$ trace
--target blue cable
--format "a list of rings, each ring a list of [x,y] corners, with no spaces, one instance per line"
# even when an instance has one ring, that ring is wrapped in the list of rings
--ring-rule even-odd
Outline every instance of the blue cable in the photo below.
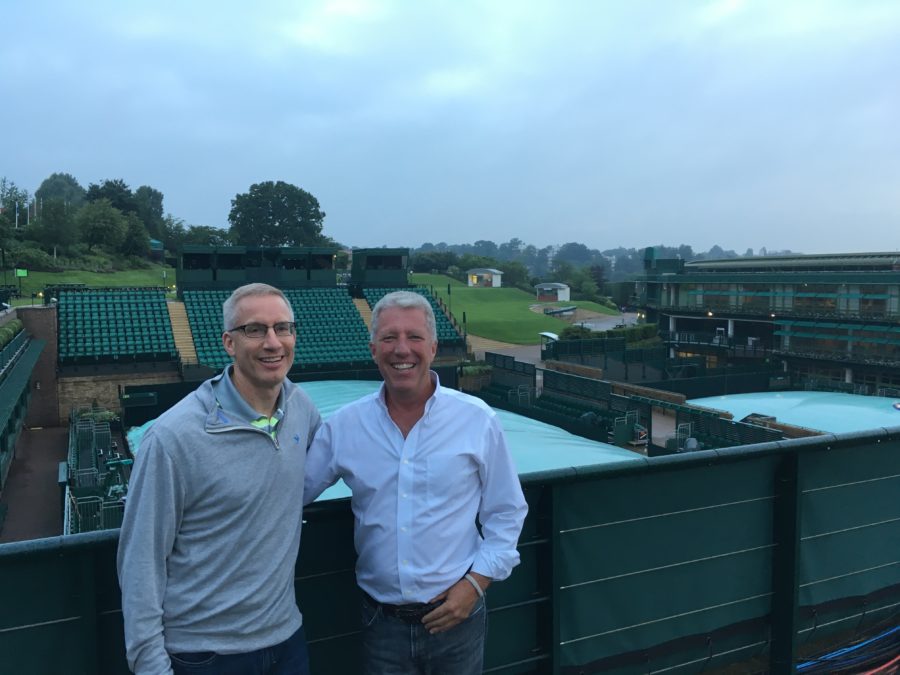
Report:
[[[900,626],[896,626],[874,637],[852,646],[845,647],[813,660],[798,664],[797,671],[804,669],[835,659],[835,658],[859,649],[894,633],[900,631]]]

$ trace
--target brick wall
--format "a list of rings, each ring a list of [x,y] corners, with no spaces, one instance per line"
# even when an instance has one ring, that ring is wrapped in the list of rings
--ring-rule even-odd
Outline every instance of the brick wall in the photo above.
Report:
[[[120,375],[103,375],[99,374],[81,377],[68,377],[60,378],[58,384],[59,407],[58,412],[58,424],[67,424],[70,411],[74,407],[96,404],[121,415],[119,396],[119,387],[129,385],[145,385],[178,382],[182,380],[177,372],[166,372],[162,373],[131,373]]]

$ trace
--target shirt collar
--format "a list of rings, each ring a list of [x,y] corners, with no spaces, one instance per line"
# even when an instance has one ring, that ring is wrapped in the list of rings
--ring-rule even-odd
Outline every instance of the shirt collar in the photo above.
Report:
[[[219,408],[227,414],[245,422],[250,423],[265,417],[251,407],[236,388],[231,377],[232,366],[228,366],[223,374],[214,383],[214,393]],[[285,386],[283,383],[275,407],[274,418],[279,419],[283,416],[283,403],[285,395]]]
[[[438,374],[434,371],[430,369],[429,373],[434,387],[434,391],[426,403],[424,413],[427,414],[441,395],[441,387]],[[386,393],[385,383],[383,381],[377,393],[377,401],[384,411],[387,412]]]

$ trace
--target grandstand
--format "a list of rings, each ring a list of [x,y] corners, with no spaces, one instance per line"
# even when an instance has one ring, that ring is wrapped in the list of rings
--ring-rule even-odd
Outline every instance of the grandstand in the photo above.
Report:
[[[6,481],[15,452],[16,442],[23,427],[32,392],[31,375],[37,360],[44,347],[43,342],[32,339],[24,329],[23,322],[7,314],[0,323],[0,494]],[[1,529],[5,512],[0,512],[0,527]]]
[[[60,290],[58,295],[59,361],[60,366],[125,360],[142,361],[169,361],[177,359],[174,340],[163,288],[146,288],[104,289],[85,288]]]
[[[662,337],[670,356],[701,356],[712,367],[773,358],[789,372],[810,379],[826,381],[857,393],[875,393],[881,389],[900,389],[900,256],[895,252],[782,256],[692,261],[656,259],[653,248],[646,249],[644,275],[638,285],[639,302],[651,322],[659,323]]]
[[[327,364],[366,363],[370,360],[367,326],[345,288],[312,288],[308,289],[284,289],[293,307],[298,327],[294,364],[299,367],[314,364]],[[231,361],[222,344],[222,305],[233,289],[219,290],[196,290],[184,292],[184,300],[198,361],[219,371]]]
[[[780,363],[725,362],[680,349],[628,349],[623,340],[609,338],[597,343],[549,343],[540,366],[489,353],[490,378],[480,395],[494,406],[522,413],[583,436],[636,449],[638,459],[601,466],[568,467],[521,475],[530,509],[519,547],[522,562],[509,580],[491,587],[486,669],[493,673],[575,673],[820,672],[830,664],[881,666],[900,651],[893,633],[900,605],[900,502],[900,427],[792,439],[783,427],[750,424],[691,404],[685,397],[803,387],[804,373],[785,373]],[[116,531],[129,468],[115,419],[129,426],[155,417],[227,362],[221,343],[221,302],[233,288],[249,281],[263,280],[285,289],[301,325],[292,379],[376,379],[366,345],[366,308],[390,289],[408,288],[404,249],[355,252],[349,287],[337,286],[328,249],[189,248],[179,259],[178,300],[166,300],[159,289],[58,289],[44,295],[46,304],[1,317],[14,335],[4,346],[0,327],[0,465],[7,468],[22,426],[71,426],[62,488],[69,509],[62,537],[0,545],[0,572],[7,581],[0,607],[0,673],[125,674],[122,622],[115,569]],[[295,585],[307,628],[314,673],[355,673],[360,637],[353,613],[332,610],[355,605],[351,514],[346,500],[319,504],[307,511]],[[194,363],[177,340],[171,309],[183,302]],[[464,344],[453,319],[436,303],[441,342]],[[437,364],[443,384],[455,387],[457,358]],[[671,424],[673,433],[660,436],[661,424]],[[573,372],[548,368],[550,359]]]

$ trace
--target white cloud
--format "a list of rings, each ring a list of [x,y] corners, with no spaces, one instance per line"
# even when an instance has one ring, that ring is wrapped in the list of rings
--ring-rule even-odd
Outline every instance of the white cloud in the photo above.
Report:
[[[389,14],[387,6],[374,0],[327,0],[316,4],[302,5],[299,14],[274,26],[276,33],[289,43],[329,55],[348,56],[365,51],[367,43],[366,34],[374,29],[374,25],[384,21]]]

